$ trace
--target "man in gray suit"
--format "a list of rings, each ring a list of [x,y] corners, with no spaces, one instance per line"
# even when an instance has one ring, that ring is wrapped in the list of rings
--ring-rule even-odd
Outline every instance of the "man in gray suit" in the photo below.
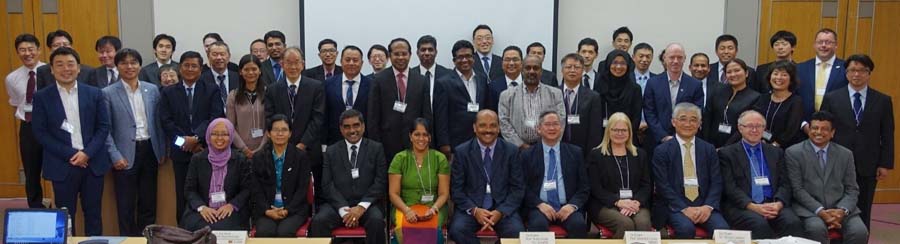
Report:
[[[113,83],[103,89],[108,109],[111,128],[106,141],[106,146],[112,162],[117,204],[119,230],[121,236],[140,236],[145,226],[156,223],[156,193],[158,164],[162,162],[165,152],[165,141],[163,131],[155,110],[160,97],[159,90],[153,83],[137,80],[142,61],[140,54],[133,49],[126,48],[119,51],[114,58],[122,82]]]
[[[854,160],[852,152],[843,146],[830,142],[835,133],[833,115],[826,111],[821,111],[813,114],[810,122],[809,139],[803,142],[790,147],[786,151],[787,167],[795,202],[792,207],[796,213],[803,221],[808,238],[825,244],[829,244],[828,231],[832,230],[841,231],[844,243],[867,243],[868,230],[859,216],[860,211],[857,207],[857,198],[859,194],[859,188],[857,184]]]

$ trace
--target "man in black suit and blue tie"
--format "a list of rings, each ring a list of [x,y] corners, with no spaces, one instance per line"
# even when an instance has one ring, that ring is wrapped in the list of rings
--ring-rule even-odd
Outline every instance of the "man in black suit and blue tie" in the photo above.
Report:
[[[501,78],[503,74],[501,67],[501,58],[497,55],[491,53],[494,42],[494,39],[492,29],[487,25],[482,24],[477,26],[473,31],[472,39],[478,54],[475,61],[475,72],[487,77],[491,80],[495,80]]]
[[[845,61],[836,57],[836,51],[838,47],[838,41],[836,32],[828,28],[823,28],[816,33],[814,44],[814,48],[817,56],[813,58],[797,65],[797,73],[799,84],[797,88],[797,92],[802,99],[803,109],[804,110],[802,128],[807,135],[808,133],[808,123],[813,112],[819,111],[825,94],[848,85],[845,68]]]
[[[284,77],[283,67],[280,63],[286,47],[285,44],[286,41],[285,36],[281,31],[275,30],[271,30],[265,34],[263,39],[266,44],[266,48],[268,53],[269,59],[263,62],[260,68],[261,74],[261,78],[264,78],[270,85],[283,79]]]
[[[331,79],[325,81],[326,103],[325,105],[326,109],[325,126],[327,129],[325,143],[329,145],[335,143],[343,138],[340,132],[340,124],[338,120],[343,112],[350,109],[354,109],[361,112],[364,118],[367,111],[367,106],[368,96],[372,80],[366,76],[360,75],[361,68],[364,63],[363,54],[360,48],[352,45],[348,45],[341,51],[341,63],[343,67],[343,73],[340,75],[332,76]]]
[[[449,227],[449,238],[458,243],[479,243],[475,233],[481,230],[494,230],[503,238],[516,238],[524,228],[523,224],[518,212],[524,196],[524,188],[522,166],[518,158],[518,147],[499,138],[500,124],[498,115],[494,112],[489,110],[482,110],[477,115],[476,121],[473,127],[476,137],[456,147],[454,151],[454,161],[451,171],[451,196],[456,209]]]

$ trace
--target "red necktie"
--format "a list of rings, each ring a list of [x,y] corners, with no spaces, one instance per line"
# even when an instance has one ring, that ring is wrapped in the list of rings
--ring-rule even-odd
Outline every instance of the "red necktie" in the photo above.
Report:
[[[36,87],[35,72],[33,71],[29,71],[29,78],[27,83],[26,94],[26,103],[28,104],[32,104],[34,95],[35,85]],[[25,120],[30,123],[31,119],[32,113],[30,112],[26,112],[25,115]]]
[[[398,88],[400,101],[405,101],[406,89],[405,75],[402,73],[398,73],[396,79],[397,77],[397,86]]]

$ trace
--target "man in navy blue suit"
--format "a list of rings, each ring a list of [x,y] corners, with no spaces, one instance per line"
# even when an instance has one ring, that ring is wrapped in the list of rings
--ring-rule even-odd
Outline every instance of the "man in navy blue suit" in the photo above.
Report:
[[[458,243],[479,243],[475,233],[480,230],[495,230],[502,238],[517,238],[520,231],[525,230],[518,212],[524,193],[523,177],[521,163],[517,160],[518,154],[518,147],[499,138],[500,124],[498,115],[494,112],[489,110],[482,110],[477,115],[476,121],[473,127],[476,137],[456,147],[454,151],[454,161],[451,171],[451,196],[456,208],[449,229],[449,238]]]
[[[361,75],[361,68],[364,63],[363,54],[359,47],[351,45],[347,45],[341,52],[341,63],[343,70],[342,75],[335,75],[325,81],[326,103],[326,111],[325,126],[327,127],[326,140],[325,138],[326,145],[331,145],[343,138],[340,132],[339,123],[340,116],[345,110],[354,109],[361,112],[365,118],[366,114],[369,89],[371,81],[368,77]]]
[[[492,29],[488,26],[483,24],[477,26],[473,31],[473,42],[476,47],[478,55],[476,57],[474,68],[475,72],[485,76],[492,80],[499,79],[503,74],[501,67],[500,69],[501,64],[500,57],[491,53],[494,42]]]
[[[101,90],[76,79],[80,71],[80,58],[72,48],[62,47],[53,51],[50,56],[51,70],[56,82],[34,94],[32,119],[34,135],[43,147],[43,175],[45,179],[52,181],[56,207],[68,207],[69,214],[75,217],[77,202],[80,197],[84,216],[84,232],[86,236],[102,235],[101,209],[103,186],[103,178],[111,165],[105,144],[109,131],[109,119],[104,97]]]
[[[695,224],[711,232],[717,229],[729,229],[728,225],[720,213],[719,205],[723,189],[723,180],[720,175],[720,167],[718,157],[713,145],[695,137],[702,120],[701,109],[694,104],[685,102],[675,106],[671,121],[676,131],[676,140],[670,140],[660,145],[655,149],[652,160],[653,174],[658,198],[657,207],[664,209],[668,224],[674,229],[675,239],[691,239],[695,237]]]
[[[473,68],[474,58],[474,47],[469,41],[463,40],[459,40],[453,45],[452,50],[453,61],[455,65],[454,70],[448,74],[440,78],[438,83],[443,87],[443,92],[441,97],[435,99],[446,99],[446,119],[452,119],[452,123],[448,123],[447,129],[449,133],[449,145],[453,146],[457,146],[470,139],[475,135],[470,126],[475,122],[477,112],[486,107],[487,103],[488,92],[487,77],[474,72]],[[435,111],[436,119],[439,112]]]
[[[584,208],[589,196],[589,185],[583,159],[582,149],[575,145],[561,142],[562,134],[562,122],[559,114],[554,111],[544,112],[539,118],[538,125],[538,131],[542,139],[540,143],[523,151],[519,160],[524,164],[523,168],[525,179],[530,179],[525,183],[526,190],[522,208],[522,215],[526,216],[528,231],[548,231],[550,223],[560,223],[567,232],[569,238],[586,238],[588,229],[586,222]]]
[[[489,84],[490,95],[488,99],[488,104],[486,108],[490,109],[496,112],[498,111],[498,107],[500,94],[508,88],[524,84],[521,77],[523,64],[523,57],[521,49],[516,46],[507,46],[502,53],[502,68],[504,75],[502,78],[493,80]]]
[[[686,56],[683,48],[680,44],[674,43],[668,45],[664,52],[664,59],[667,70],[665,75],[659,75],[651,78],[647,84],[644,92],[643,101],[643,110],[644,118],[648,125],[650,132],[650,145],[655,145],[672,139],[675,131],[673,126],[670,122],[673,109],[676,103],[689,102],[694,104],[702,108],[704,96],[700,82],[690,76],[682,71],[683,64]]]
[[[808,135],[808,123],[811,116],[814,111],[818,111],[826,93],[848,86],[845,68],[845,61],[836,57],[835,53],[838,46],[837,35],[834,30],[827,28],[823,28],[816,33],[814,45],[816,53],[816,57],[806,61],[797,65],[797,74],[800,85],[796,89],[802,99],[803,108],[804,110],[802,128]]]

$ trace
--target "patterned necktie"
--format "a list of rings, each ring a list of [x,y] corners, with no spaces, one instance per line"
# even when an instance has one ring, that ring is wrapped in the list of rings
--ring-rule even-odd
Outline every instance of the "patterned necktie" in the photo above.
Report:
[[[109,79],[107,85],[114,83],[118,79],[114,69],[110,68],[109,70],[108,68],[109,75]]]
[[[547,175],[545,181],[557,181],[557,161],[556,157],[555,150],[551,148],[548,153],[549,163],[548,161]],[[555,210],[559,210],[560,206],[559,193],[557,188],[552,189],[546,192],[546,196],[548,204],[552,206]]]
[[[29,76],[26,88],[26,104],[32,104],[36,85],[35,72],[33,71],[29,71]],[[32,112],[25,112],[25,120],[28,122],[32,121],[31,120]]]
[[[691,156],[691,149],[692,143],[687,141],[684,145],[684,149],[683,162],[684,163],[683,176],[685,179],[690,178],[697,179],[695,165],[692,157]],[[699,195],[699,186],[695,185],[690,185],[684,184],[684,191],[685,195],[690,201],[694,201]]]
[[[225,75],[218,75],[216,78],[218,82],[219,92],[220,90],[220,96],[223,102],[227,100],[227,96],[228,92],[227,88],[225,84]]]
[[[193,88],[187,88],[187,97],[189,120],[192,124],[192,118],[193,112],[192,107],[193,109]]]
[[[489,58],[487,57],[482,57],[483,65],[485,72],[486,76],[489,76],[490,72],[490,65]]]
[[[828,62],[822,62],[817,68],[817,73],[815,79],[815,101],[814,99],[815,105],[815,111],[818,111],[820,107],[823,100],[824,94],[820,94],[819,90],[822,89],[822,90],[826,89],[827,81],[827,77],[825,77],[825,72],[828,67]]]
[[[351,148],[351,152],[350,161],[352,168],[357,168],[357,160],[358,150],[357,152],[358,147],[356,145],[352,145]]]
[[[399,94],[400,98],[399,96],[400,101],[405,102],[406,89],[407,89],[406,85],[405,76],[403,73],[398,73],[396,76],[397,82],[397,86]]]
[[[584,74],[583,77],[582,87],[584,87],[590,90],[591,88],[592,90],[590,83],[589,76],[586,74]]]
[[[728,84],[728,83],[726,75],[724,68],[721,72],[719,79],[720,83],[727,84]]]
[[[489,147],[485,149],[483,161],[483,166],[486,174],[486,178],[488,179],[486,183],[489,188],[490,182],[490,177],[492,169],[492,156],[491,149]],[[491,193],[486,193],[483,199],[482,208],[486,209],[490,209],[493,204],[493,199]]]
[[[345,83],[347,83],[348,87],[346,91],[345,106],[348,110],[353,107],[354,103],[353,98],[353,86],[355,82],[354,80],[346,80]]]
[[[862,108],[861,93],[857,92],[854,95],[853,108],[853,110],[855,117],[857,127],[860,123],[862,118]]]
[[[826,151],[823,149],[821,149],[817,151],[817,157],[819,162],[820,168],[824,173],[824,171],[826,166],[826,162],[825,155]]]

